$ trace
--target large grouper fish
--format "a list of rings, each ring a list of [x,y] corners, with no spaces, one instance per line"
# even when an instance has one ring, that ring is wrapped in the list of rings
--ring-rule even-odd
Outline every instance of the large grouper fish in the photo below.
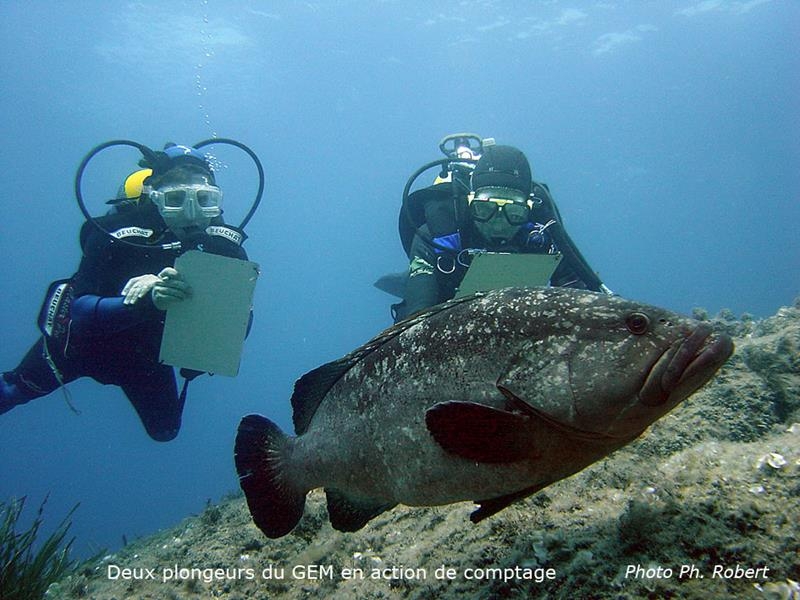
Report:
[[[731,338],[702,323],[662,309],[603,294],[563,288],[510,288],[452,300],[393,326],[347,356],[309,372],[296,382],[292,399],[296,437],[287,436],[271,421],[257,414],[242,418],[235,443],[235,463],[254,523],[271,539],[288,534],[303,516],[306,493],[324,486],[331,525],[341,531],[357,531],[374,517],[400,503],[413,506],[441,505],[469,499],[481,505],[470,516],[475,523],[604,457],[638,437],[650,425],[709,381],[734,350]]]

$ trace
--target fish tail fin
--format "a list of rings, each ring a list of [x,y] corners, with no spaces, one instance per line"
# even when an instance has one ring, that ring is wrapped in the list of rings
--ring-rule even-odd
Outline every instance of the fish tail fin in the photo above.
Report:
[[[259,415],[248,415],[241,420],[235,442],[235,461],[241,487],[245,495],[249,509],[255,523],[268,538],[278,538],[288,534],[297,524],[303,515],[307,490],[297,489],[290,480],[286,471],[286,456],[291,440],[278,426],[268,419]]]

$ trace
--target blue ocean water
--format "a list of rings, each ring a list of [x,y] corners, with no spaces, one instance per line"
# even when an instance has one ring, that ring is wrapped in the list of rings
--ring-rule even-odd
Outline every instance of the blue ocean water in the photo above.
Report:
[[[80,258],[77,233],[82,221],[72,190],[75,169],[87,151],[100,142],[124,137],[158,148],[167,140],[190,144],[212,136],[233,137],[257,151],[268,173],[265,200],[248,228],[247,252],[263,268],[255,299],[256,316],[238,378],[204,377],[191,385],[181,436],[166,445],[150,441],[120,390],[83,379],[68,386],[81,415],[72,415],[59,392],[0,416],[0,499],[28,495],[31,510],[49,493],[46,515],[54,524],[79,502],[72,529],[80,555],[167,527],[237,487],[231,449],[239,417],[252,411],[265,414],[290,431],[289,395],[297,376],[348,352],[388,325],[391,298],[371,286],[380,275],[406,267],[397,232],[397,213],[405,180],[420,164],[440,157],[436,144],[445,134],[469,130],[525,150],[537,180],[548,182],[572,238],[609,287],[621,295],[687,313],[694,307],[768,316],[800,292],[800,116],[800,59],[795,46],[800,33],[800,3],[776,0],[641,2],[402,2],[398,0],[308,2],[212,0],[65,3],[11,0],[1,4],[0,121],[6,142],[0,145],[4,173],[0,369],[12,369],[36,338],[35,318],[48,282],[73,273]],[[243,217],[258,184],[251,164],[232,150],[219,148],[220,178],[230,221]],[[104,153],[87,174],[85,189],[91,209],[98,214],[137,159],[135,150]]]

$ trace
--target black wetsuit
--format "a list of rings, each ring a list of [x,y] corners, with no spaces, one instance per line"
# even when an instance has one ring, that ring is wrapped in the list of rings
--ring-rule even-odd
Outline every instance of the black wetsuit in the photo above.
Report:
[[[414,193],[416,205],[426,204],[426,194],[431,197],[424,209],[426,221],[413,237],[408,252],[411,262],[403,302],[393,305],[393,314],[396,322],[426,308],[453,298],[468,269],[468,260],[459,260],[458,252],[465,249],[478,249],[494,251],[541,254],[562,252],[549,229],[560,221],[556,209],[535,208],[532,213],[532,222],[520,230],[508,245],[498,248],[487,248],[468,218],[454,216],[466,214],[466,198],[449,199],[449,187],[443,193],[446,184],[425,188]],[[596,281],[586,281],[580,276],[581,271],[570,258],[574,256],[566,254],[549,281],[552,286],[571,287],[601,291]],[[548,200],[542,206],[554,206],[546,186],[533,182],[533,196]],[[447,251],[437,247],[441,245],[452,250]],[[431,244],[429,240],[433,240],[437,246]],[[420,215],[423,209],[417,209]]]
[[[130,278],[146,274],[158,274],[163,268],[172,266],[179,254],[195,249],[241,259],[248,258],[239,244],[245,239],[243,233],[218,222],[189,242],[184,240],[178,248],[161,247],[179,241],[165,226],[155,206],[149,204],[139,209],[102,217],[98,221],[104,230],[141,245],[133,246],[108,235],[91,223],[85,223],[80,234],[83,256],[78,270],[71,280],[72,298],[69,328],[59,337],[43,336],[30,350],[15,370],[3,374],[0,390],[0,412],[51,392],[63,384],[88,375],[100,383],[120,386],[138,413],[148,434],[155,440],[168,441],[176,436],[180,427],[184,398],[178,392],[173,368],[158,362],[165,312],[155,308],[149,294],[132,305],[123,305],[120,292]],[[48,354],[59,373],[60,383],[48,361]]]

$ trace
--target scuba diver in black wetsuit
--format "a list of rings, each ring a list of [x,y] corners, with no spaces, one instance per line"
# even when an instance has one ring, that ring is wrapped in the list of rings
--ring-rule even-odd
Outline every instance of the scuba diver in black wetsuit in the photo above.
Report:
[[[532,181],[528,160],[521,151],[510,146],[495,145],[493,140],[484,140],[473,134],[457,134],[445,137],[439,147],[449,158],[427,164],[413,174],[406,186],[399,224],[401,240],[411,262],[402,285],[379,281],[376,286],[402,297],[403,301],[392,306],[393,318],[397,322],[423,309],[453,298],[469,267],[471,255],[482,252],[564,255],[549,280],[551,286],[573,287],[608,293],[608,289],[591,269],[563,228],[558,211],[546,185]],[[415,179],[432,166],[440,166],[442,170],[432,186],[408,193]]]
[[[191,291],[173,266],[176,258],[190,249],[246,260],[247,256],[241,245],[246,237],[242,229],[256,209],[263,191],[263,171],[257,157],[240,143],[227,140],[209,140],[193,147],[169,145],[160,153],[131,142],[121,141],[98,146],[83,162],[76,178],[76,195],[87,220],[79,233],[83,256],[77,272],[71,279],[56,281],[50,286],[38,320],[43,334],[13,371],[3,373],[0,379],[0,413],[47,394],[80,377],[91,377],[100,383],[120,386],[137,412],[149,436],[156,441],[171,441],[179,431],[188,381],[202,373],[180,369],[186,381],[179,395],[173,367],[158,362],[166,308],[191,296]],[[240,227],[227,226],[222,219],[222,195],[206,156],[197,149],[202,145],[230,142],[248,152],[257,165],[261,182],[255,203]],[[109,214],[95,219],[87,212],[80,191],[80,178],[89,159],[110,145],[133,145],[143,152],[142,169],[128,177]]]

